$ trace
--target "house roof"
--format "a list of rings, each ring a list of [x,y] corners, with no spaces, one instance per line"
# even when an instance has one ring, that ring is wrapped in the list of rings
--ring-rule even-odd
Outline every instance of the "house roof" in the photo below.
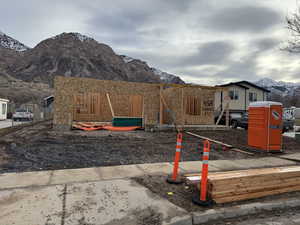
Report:
[[[227,84],[221,85],[219,85],[223,87],[227,86],[236,85],[242,87],[246,89],[250,89],[242,84],[246,84],[253,87],[269,93],[270,91],[267,89],[259,86],[255,84],[248,81],[241,81],[237,82],[232,82]]]
[[[52,95],[49,96],[44,98],[44,100],[47,100],[51,98],[54,98],[54,96]]]
[[[232,82],[230,83],[225,84],[221,85],[219,85],[217,86],[223,87],[232,86],[233,85],[238,86],[245,89],[249,89],[249,88],[241,84],[239,84],[236,82]]]
[[[0,101],[3,102],[9,102],[9,100],[7,99],[0,98]]]

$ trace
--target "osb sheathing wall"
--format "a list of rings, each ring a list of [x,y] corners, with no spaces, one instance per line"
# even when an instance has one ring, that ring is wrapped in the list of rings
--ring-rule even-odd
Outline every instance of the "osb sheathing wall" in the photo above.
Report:
[[[214,124],[214,98],[216,89],[211,88],[183,87],[179,87],[173,88],[167,88],[162,91],[162,93],[165,99],[167,104],[173,113],[175,117],[175,123],[179,125],[210,125]],[[200,100],[201,109],[200,110],[200,115],[190,115],[186,113],[187,99],[189,96],[195,97]],[[173,119],[171,114],[166,112],[164,109],[164,117],[163,121],[168,124],[172,123]]]
[[[89,93],[108,93],[113,96],[120,95],[139,95],[143,96],[144,100],[144,121],[145,125],[153,125],[157,124],[159,120],[160,104],[160,89],[159,85],[149,84],[145,83],[141,83],[118,81],[100,80],[84,78],[80,78],[64,77],[59,76],[55,78],[54,84],[55,92],[54,115],[53,123],[55,127],[59,129],[69,129],[71,125],[73,118],[73,107],[74,95],[78,94]],[[115,105],[112,98],[112,104]],[[119,108],[120,104],[116,107]]]
[[[182,125],[184,120],[183,119],[183,113],[182,100],[181,102],[182,96],[182,92],[183,88],[171,87],[169,88],[167,88],[162,91],[162,95],[165,100],[167,105],[169,108],[171,112],[168,112],[166,106],[164,105],[163,123],[166,124],[172,124],[174,121],[177,125],[178,124]],[[174,120],[175,118],[175,122]]]
[[[184,110],[186,109],[186,105],[187,103],[186,98],[190,96],[194,96],[200,99],[201,103],[201,114],[199,115],[189,115],[185,113],[184,114],[184,118],[185,124],[193,124],[198,125],[196,124],[210,125],[214,124],[214,103],[215,89],[197,88],[184,88],[184,98],[183,106]]]

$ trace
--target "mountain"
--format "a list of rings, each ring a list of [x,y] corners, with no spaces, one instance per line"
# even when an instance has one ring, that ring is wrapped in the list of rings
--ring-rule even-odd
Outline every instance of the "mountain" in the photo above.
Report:
[[[183,84],[185,83],[181,78],[175,75],[164,72],[156,68],[152,67],[150,67],[151,72],[155,74],[160,80],[160,82],[165,83]],[[142,61],[138,59],[135,59],[131,57],[125,55],[121,55],[121,56],[126,64],[127,63],[130,66],[134,65],[137,63],[143,64],[147,66],[145,67],[148,67],[147,63]],[[147,69],[148,71],[148,68]]]
[[[24,52],[24,55],[12,65],[9,68],[9,73],[13,75],[16,78],[27,82],[30,81],[46,83],[52,85],[53,79],[54,76],[59,75],[77,77],[84,77],[108,80],[120,80],[138,82],[149,82],[156,83],[162,81],[158,75],[154,73],[152,69],[148,66],[146,62],[136,59],[130,61],[126,61],[126,57],[117,55],[110,46],[100,43],[89,37],[76,33],[63,33],[52,38],[47,39],[41,42],[35,47]]]
[[[78,33],[63,33],[42,41],[33,48],[29,48],[12,38],[0,32],[4,44],[0,45],[0,97],[5,97],[11,99],[16,102],[22,102],[22,95],[16,94],[22,91],[14,90],[17,92],[13,95],[9,88],[13,89],[17,82],[19,88],[29,92],[32,88],[34,99],[39,95],[41,98],[53,93],[53,80],[55,76],[60,75],[60,76],[83,77],[107,80],[119,80],[137,82],[141,82],[158,83],[162,82],[185,83],[178,77],[161,71],[155,68],[151,68],[146,62],[126,56],[116,54],[110,46],[98,42],[92,38]],[[45,94],[40,92],[45,88]]]
[[[284,97],[287,96],[291,96],[298,95],[300,87],[300,83],[288,82],[280,81],[276,81],[272,79],[268,78],[263,78],[258,81],[254,83],[257,84],[257,85],[265,88],[271,91],[271,95],[276,95]]]
[[[0,31],[0,47],[1,47],[18,51],[25,51],[29,49],[30,48],[26,46],[22,43],[11,37]]]
[[[293,87],[300,86],[300,85],[299,81],[298,83],[291,82],[277,81],[276,81],[270,78],[263,78],[261,79],[256,82],[255,83],[260,86],[265,87],[281,86],[284,87]]]

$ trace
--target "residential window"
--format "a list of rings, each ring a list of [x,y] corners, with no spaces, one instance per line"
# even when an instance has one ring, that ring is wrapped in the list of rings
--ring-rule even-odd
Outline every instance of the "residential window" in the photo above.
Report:
[[[2,115],[5,115],[6,113],[6,104],[4,103],[2,103]]]
[[[229,96],[231,100],[238,100],[239,98],[239,93],[237,89],[234,89],[229,91]]]
[[[251,92],[249,94],[249,100],[250,102],[257,101],[257,93]]]

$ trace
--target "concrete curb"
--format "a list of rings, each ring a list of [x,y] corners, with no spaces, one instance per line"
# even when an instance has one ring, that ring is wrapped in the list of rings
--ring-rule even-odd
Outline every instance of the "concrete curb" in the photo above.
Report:
[[[300,206],[300,199],[296,199],[292,200],[289,200],[272,202],[260,203],[253,203],[237,206],[225,208],[217,209],[211,209],[204,212],[196,212],[192,214],[193,216],[193,225],[198,225],[207,223],[213,221],[223,219],[227,219],[254,214],[260,213],[262,211],[269,211],[287,208],[287,207],[291,208]]]
[[[191,214],[189,215],[187,215],[179,217],[173,217],[170,221],[166,222],[163,222],[162,225],[193,225],[193,218]]]

